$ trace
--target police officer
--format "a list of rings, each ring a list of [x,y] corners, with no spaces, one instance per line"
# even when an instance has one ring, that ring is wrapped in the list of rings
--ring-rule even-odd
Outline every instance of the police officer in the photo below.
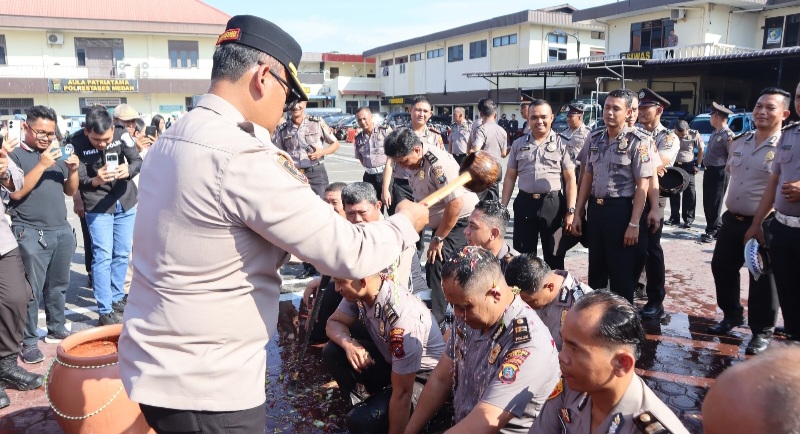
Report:
[[[573,162],[569,155],[566,142],[550,128],[554,117],[548,101],[535,99],[528,109],[531,133],[517,139],[513,144],[508,158],[506,178],[503,187],[502,201],[505,206],[509,203],[519,173],[519,191],[514,202],[515,224],[513,239],[514,248],[520,252],[536,254],[538,242],[541,239],[545,261],[554,269],[563,269],[565,251],[557,245],[563,232],[562,225],[570,231],[575,210],[576,186]],[[564,177],[566,197],[561,191],[562,176]]]
[[[499,163],[508,153],[508,131],[496,122],[497,110],[493,101],[488,100],[484,103],[481,113],[482,124],[476,131],[474,140],[470,146],[470,152],[476,152],[480,150],[484,150],[494,157]],[[497,182],[479,195],[480,199],[495,200],[500,199],[499,188],[500,181],[502,178],[502,172]]]
[[[701,236],[701,241],[705,243],[711,243],[715,238],[720,225],[720,216],[724,197],[728,187],[729,175],[725,169],[735,134],[728,128],[728,117],[734,113],[722,105],[712,102],[712,107],[710,115],[710,122],[714,130],[709,139],[703,161],[705,168],[703,179],[703,207],[707,225],[705,231]]]
[[[588,232],[589,254],[589,287],[602,288],[606,286],[606,275],[610,281],[611,290],[621,295],[632,303],[636,277],[633,270],[636,258],[636,246],[640,233],[640,218],[645,202],[650,177],[655,175],[649,152],[651,138],[641,132],[627,128],[625,119],[630,116],[633,97],[630,92],[619,89],[609,93],[604,105],[604,120],[606,126],[593,132],[587,137],[585,147],[589,148],[583,172],[576,208],[577,217],[572,223],[573,235],[582,236],[582,219],[586,215],[593,228]],[[584,213],[588,202],[588,214]]]
[[[576,179],[580,179],[580,162],[577,156],[581,153],[586,137],[590,131],[583,122],[583,115],[584,111],[581,105],[568,104],[567,119],[568,128],[559,134],[567,145],[568,152],[575,166]]]
[[[383,191],[382,186],[383,174],[386,164],[387,159],[384,153],[383,146],[383,142],[388,135],[393,130],[387,125],[376,126],[373,124],[372,113],[369,107],[365,106],[356,111],[356,119],[361,131],[355,136],[354,145],[355,158],[365,167],[365,172],[362,177],[362,181],[371,184],[379,194]]]
[[[472,124],[469,120],[465,118],[465,111],[463,107],[456,107],[454,110],[454,122],[450,128],[450,133],[448,137],[449,151],[453,156],[457,163],[461,165],[466,157],[468,150],[468,145]]]
[[[641,246],[640,254],[645,256],[640,258],[635,269],[637,280],[644,270],[647,279],[646,292],[648,301],[640,312],[643,318],[655,318],[663,314],[663,301],[666,295],[665,286],[665,265],[664,254],[661,242],[664,212],[667,201],[665,197],[659,197],[657,210],[659,220],[655,230],[647,230],[641,242],[646,244]],[[670,107],[670,101],[648,88],[643,88],[638,92],[639,106],[639,125],[645,132],[653,137],[658,154],[658,158],[654,159],[655,173],[658,177],[663,176],[667,167],[673,165],[679,150],[679,139],[674,133],[664,127],[660,120],[664,110]],[[655,208],[648,200],[644,213],[648,213]]]
[[[508,265],[505,273],[506,281],[509,286],[518,288],[521,299],[534,309],[539,317],[548,328],[555,342],[557,349],[561,351],[563,342],[560,331],[567,312],[576,301],[586,294],[593,291],[589,286],[584,284],[566,270],[552,270],[542,259],[530,254],[523,254],[512,259]]]
[[[454,305],[455,319],[445,351],[422,392],[417,406],[406,429],[406,434],[417,434],[450,396],[453,389],[454,426],[448,431],[453,433],[474,432],[488,432],[519,433],[529,428],[558,381],[558,365],[557,352],[549,332],[533,310],[512,292],[505,282],[498,262],[492,252],[478,247],[467,247],[450,257],[443,270],[446,298]]]
[[[476,120],[472,124],[472,128],[470,133],[470,137],[468,143],[468,149],[472,146],[478,128],[482,125],[483,121],[482,117],[480,115],[486,101],[492,101],[487,98],[483,98],[478,101],[477,106],[478,116]]]
[[[774,206],[775,216],[770,226],[771,240],[769,244],[769,253],[780,305],[783,315],[786,334],[790,340],[800,341],[800,296],[796,293],[797,285],[800,280],[800,208],[800,123],[793,123],[784,129],[776,146],[775,157],[772,163],[772,174],[750,228],[745,236],[746,240],[756,238],[764,246],[764,235],[760,225]],[[797,85],[794,102],[795,110],[800,113],[800,84]]]
[[[781,134],[781,124],[790,114],[789,107],[790,93],[777,88],[765,88],[761,93],[752,112],[757,131],[744,134],[735,139],[731,148],[727,168],[730,174],[730,186],[725,203],[727,210],[722,216],[722,225],[718,232],[711,265],[715,283],[717,303],[724,314],[723,320],[707,329],[712,334],[724,335],[744,323],[743,308],[740,302],[740,269],[745,261],[743,247],[748,229],[756,222],[755,217],[761,198],[765,195],[775,157],[776,146]],[[768,347],[777,318],[778,302],[774,278],[770,272],[756,280],[749,274],[748,323],[753,335],[746,349],[746,354],[758,354]]]
[[[367,432],[402,434],[408,421],[412,406],[416,403],[423,384],[414,385],[418,375],[424,381],[436,365],[444,349],[444,340],[433,316],[421,300],[412,295],[405,287],[376,274],[357,280],[335,278],[336,289],[344,298],[327,322],[326,331],[330,339],[322,353],[324,363],[345,397],[353,395],[357,383],[361,383],[371,396],[347,414],[346,421],[349,432],[354,434]],[[370,339],[357,340],[350,336],[350,328],[360,321],[367,329]],[[389,400],[381,397],[390,396]]]
[[[687,187],[683,193],[683,210],[682,215],[684,223],[684,228],[690,228],[694,220],[696,199],[695,184],[695,175],[698,171],[698,167],[702,165],[705,145],[698,131],[690,129],[688,124],[684,119],[677,123],[674,132],[679,139],[679,151],[676,157],[675,166],[684,170],[689,176],[689,182]],[[681,195],[675,193],[670,199],[671,216],[670,220],[675,221],[680,221]],[[695,151],[697,151],[697,158],[695,158]]]
[[[509,129],[508,133],[509,139],[509,144],[518,137],[519,125],[519,123],[517,119],[515,114],[511,114],[511,119],[509,122]]]
[[[462,187],[429,208],[432,234],[427,253],[426,271],[428,287],[432,290],[432,309],[438,323],[444,323],[446,304],[441,285],[441,269],[444,258],[449,257],[451,253],[466,245],[464,233],[468,218],[478,201],[477,196]],[[397,165],[408,170],[410,177],[409,181],[415,200],[419,201],[448,183],[459,175],[459,167],[451,155],[438,147],[422,141],[419,135],[407,128],[399,128],[387,137],[384,145],[386,155],[394,160]]]
[[[309,188],[307,178],[270,142],[283,110],[306,97],[294,70],[302,55],[299,45],[277,25],[256,16],[233,16],[217,42],[213,60],[210,93],[201,97],[194,109],[179,120],[151,147],[140,182],[140,201],[136,225],[137,253],[133,260],[134,275],[119,343],[119,372],[130,399],[139,403],[147,422],[159,434],[203,425],[204,432],[225,432],[234,421],[239,433],[264,433],[266,347],[276,323],[281,280],[277,270],[292,253],[316,263],[324,274],[353,278],[375,274],[395,260],[403,249],[413,245],[426,222],[427,209],[407,201],[398,205],[398,214],[382,221],[355,226],[341,218]]]
[[[482,247],[492,252],[500,262],[501,270],[504,274],[510,260],[520,254],[505,242],[505,237],[510,217],[508,209],[497,200],[481,200],[475,207],[468,220],[468,224],[464,231],[468,245]]]
[[[525,94],[521,94],[520,101],[520,111],[521,119],[523,119],[522,131],[521,134],[524,135],[530,133],[530,128],[528,124],[528,108],[533,98]]]
[[[554,391],[529,433],[534,434],[590,433],[636,434],[647,433],[689,434],[687,430],[670,408],[666,406],[635,372],[634,368],[645,340],[644,330],[634,307],[619,296],[606,291],[595,291],[585,295],[576,302],[565,316],[561,332],[564,342],[570,342],[560,351],[559,358],[563,379]]]

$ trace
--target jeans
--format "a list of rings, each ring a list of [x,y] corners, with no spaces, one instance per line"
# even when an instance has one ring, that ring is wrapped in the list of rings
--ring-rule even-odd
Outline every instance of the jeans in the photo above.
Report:
[[[91,236],[93,257],[92,266],[92,274],[95,296],[100,314],[107,314],[112,312],[112,303],[122,300],[124,296],[124,283],[131,249],[136,207],[123,211],[121,204],[117,202],[114,214],[98,213],[86,213],[86,218]]]
[[[21,256],[34,296],[28,303],[27,314],[23,340],[25,346],[35,345],[38,341],[37,326],[40,301],[44,300],[47,329],[48,334],[60,332],[65,329],[66,322],[65,315],[65,299],[70,280],[70,268],[71,260],[76,248],[76,242],[75,235],[71,227],[43,231],[21,226],[13,226],[12,230],[18,241]]]

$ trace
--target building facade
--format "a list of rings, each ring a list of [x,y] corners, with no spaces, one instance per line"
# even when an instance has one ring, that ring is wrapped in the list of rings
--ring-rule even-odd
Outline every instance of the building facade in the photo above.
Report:
[[[167,1],[143,0],[125,7],[111,7],[97,0],[64,0],[56,2],[29,2],[17,0],[0,1],[0,115],[23,113],[30,105],[41,104],[51,106],[63,117],[85,113],[95,104],[113,107],[121,103],[131,104],[141,113],[169,115],[190,110],[193,95],[206,93],[209,87],[213,53],[217,38],[223,31],[230,16],[196,0],[175,0]]]
[[[309,96],[308,107],[326,108],[340,108],[342,112],[354,114],[360,106],[368,106],[375,112],[379,111],[381,92],[380,81],[376,76],[376,58],[368,58],[358,54],[322,53],[308,53],[304,52],[298,68],[298,74],[305,91]]]

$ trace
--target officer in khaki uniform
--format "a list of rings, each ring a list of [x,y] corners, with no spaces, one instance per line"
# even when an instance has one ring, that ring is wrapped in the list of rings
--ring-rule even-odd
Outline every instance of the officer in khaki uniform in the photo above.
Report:
[[[679,140],[679,150],[676,157],[675,166],[684,170],[689,176],[689,184],[682,194],[683,200],[683,211],[679,214],[681,207],[681,195],[676,194],[670,197],[671,216],[670,220],[676,221],[680,221],[681,214],[685,224],[691,226],[695,217],[696,196],[695,185],[695,176],[698,171],[698,167],[702,165],[705,145],[699,132],[689,128],[688,122],[682,120],[678,122],[674,131]],[[698,153],[695,159],[695,149]]]
[[[442,200],[429,207],[430,219],[429,224],[432,234],[427,254],[426,270],[428,287],[432,290],[432,310],[439,324],[445,320],[446,302],[442,291],[441,280],[442,261],[452,253],[466,245],[464,230],[468,222],[468,218],[478,201],[477,195],[463,188],[459,188]],[[450,154],[436,146],[431,146],[429,142],[423,143],[418,135],[408,128],[402,128],[394,131],[385,142],[385,151],[398,165],[408,170],[410,186],[415,200],[420,201],[459,176],[459,166]]]
[[[610,290],[621,295],[632,303],[636,276],[633,271],[637,253],[636,245],[641,237],[646,235],[640,231],[640,217],[645,205],[649,178],[655,175],[649,152],[652,139],[642,132],[627,127],[626,120],[630,115],[634,95],[628,90],[620,89],[610,92],[606,100],[604,110],[605,128],[593,131],[587,138],[584,147],[588,149],[576,207],[577,218],[573,221],[573,233],[577,236],[582,236],[584,212],[588,201],[588,214],[586,218],[591,226],[588,231],[589,257],[589,286],[595,288],[605,288],[610,279]]]
[[[385,139],[392,130],[388,125],[384,125],[374,126],[372,119],[372,111],[366,106],[358,110],[356,114],[356,119],[361,130],[356,136],[354,142],[354,148],[355,158],[365,167],[365,172],[361,180],[370,184],[374,187],[379,199],[381,199],[383,174],[386,165],[387,159],[384,153],[383,144]]]
[[[478,202],[468,220],[468,224],[464,232],[469,245],[482,247],[494,253],[501,265],[501,271],[505,274],[507,265],[512,259],[520,254],[505,242],[505,237],[510,217],[507,207],[496,200],[483,200]]]
[[[485,151],[491,155],[499,162],[508,154],[508,132],[496,122],[497,111],[495,105],[491,100],[487,100],[481,112],[482,125],[476,130],[475,137],[470,147],[470,152]],[[502,179],[502,169],[497,182],[489,187],[486,191],[479,194],[480,200],[500,200],[499,186]]]
[[[355,226],[340,217],[310,189],[307,178],[295,168],[288,156],[272,145],[271,134],[276,128],[283,109],[306,97],[293,67],[302,57],[300,46],[278,26],[260,17],[232,16],[217,43],[210,93],[201,97],[196,107],[169,128],[151,149],[140,176],[139,201],[135,230],[137,254],[133,258],[134,276],[125,311],[125,322],[119,341],[119,373],[130,399],[141,404],[145,419],[159,433],[175,431],[175,426],[194,431],[226,432],[230,420],[236,420],[240,433],[264,433],[266,347],[276,328],[281,280],[278,270],[293,254],[317,264],[324,274],[353,278],[375,274],[395,260],[405,248],[412,246],[426,221],[427,209],[407,201],[398,207],[398,215],[379,222]],[[218,71],[244,71],[240,77],[220,75]],[[263,59],[251,64],[236,59]]]
[[[573,434],[598,433],[621,434],[689,434],[675,414],[655,394],[635,372],[634,368],[645,340],[644,330],[635,307],[617,295],[606,291],[595,291],[581,297],[566,314],[561,331],[565,345],[558,355],[563,379],[554,390],[529,433],[534,434]]]
[[[527,433],[558,380],[558,355],[550,333],[532,309],[511,291],[504,281],[499,264],[491,251],[477,247],[466,247],[448,260],[443,270],[446,297],[454,305],[455,319],[445,351],[422,392],[419,402],[406,430],[407,434],[418,433],[454,390],[453,404],[455,425],[449,432],[496,432],[507,433]]]
[[[533,99],[529,96],[521,93],[520,104],[520,111],[521,119],[523,119],[522,131],[522,135],[530,133],[530,128],[528,124],[528,108]]]
[[[725,169],[729,155],[729,151],[735,135],[728,126],[728,117],[734,113],[727,108],[712,101],[712,108],[710,114],[710,123],[715,129],[710,136],[704,155],[703,161],[705,168],[703,179],[703,207],[707,225],[705,231],[701,236],[701,241],[705,243],[711,243],[715,238],[720,225],[720,216],[722,209],[723,199],[728,188],[729,176]]]
[[[580,179],[580,162],[578,157],[583,147],[586,137],[590,131],[588,127],[583,122],[583,115],[584,111],[582,107],[574,104],[568,104],[567,119],[568,128],[559,134],[563,140],[567,143],[567,151],[575,166],[576,179]]]
[[[541,237],[544,259],[553,269],[563,269],[566,249],[560,249],[558,244],[563,238],[563,224],[570,228],[575,211],[576,187],[573,162],[569,154],[566,142],[550,128],[554,117],[549,104],[543,100],[534,100],[528,108],[529,118],[532,132],[519,138],[512,144],[507,164],[507,172],[503,187],[502,203],[507,206],[519,175],[519,191],[513,205],[515,216],[515,228],[513,236],[514,248],[520,252],[536,254],[538,242]],[[563,176],[565,183],[565,195],[561,190]]]
[[[562,338],[560,332],[567,312],[576,301],[586,294],[592,292],[592,288],[581,282],[567,271],[563,270],[552,270],[542,259],[530,254],[523,254],[511,259],[505,271],[506,281],[508,285],[519,289],[519,295],[536,313],[549,330],[559,352],[562,347]]]
[[[450,126],[450,133],[448,137],[449,151],[459,165],[463,162],[466,157],[468,150],[468,145],[472,124],[469,120],[465,118],[465,111],[463,107],[456,107],[454,110],[454,118],[455,122]]]
[[[290,119],[279,127],[274,136],[274,142],[277,147],[290,155],[295,165],[307,178],[311,187],[320,197],[324,194],[324,190],[329,183],[327,172],[324,165],[324,156],[334,153],[340,146],[338,140],[334,137],[325,121],[318,117],[304,115],[306,102],[300,102],[290,110]],[[326,142],[329,146],[325,147]]]
[[[768,88],[763,90],[753,111],[753,117],[757,128],[755,132],[745,133],[734,140],[726,169],[730,175],[730,184],[725,204],[727,210],[722,216],[722,225],[719,229],[711,263],[711,267],[715,282],[717,303],[724,314],[723,320],[707,329],[710,333],[724,335],[744,323],[743,308],[740,302],[740,270],[745,260],[743,247],[748,229],[754,224],[769,225],[769,221],[756,223],[754,218],[770,179],[778,141],[781,136],[781,122],[790,115],[788,107],[790,94],[780,89]],[[748,322],[753,336],[746,349],[746,354],[756,354],[766,349],[772,336],[778,313],[778,301],[773,273],[766,273],[756,281],[749,272]]]

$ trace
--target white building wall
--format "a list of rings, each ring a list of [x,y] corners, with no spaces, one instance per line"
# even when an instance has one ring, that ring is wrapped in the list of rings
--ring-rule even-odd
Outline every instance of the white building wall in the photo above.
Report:
[[[754,34],[748,31],[746,35],[751,37],[751,47],[760,49],[763,45],[764,31],[765,22],[766,18],[792,15],[800,13],[800,6],[792,6],[794,7],[789,7],[771,10],[758,14],[738,14],[741,15],[755,15],[757,24],[753,27],[757,30]]]

